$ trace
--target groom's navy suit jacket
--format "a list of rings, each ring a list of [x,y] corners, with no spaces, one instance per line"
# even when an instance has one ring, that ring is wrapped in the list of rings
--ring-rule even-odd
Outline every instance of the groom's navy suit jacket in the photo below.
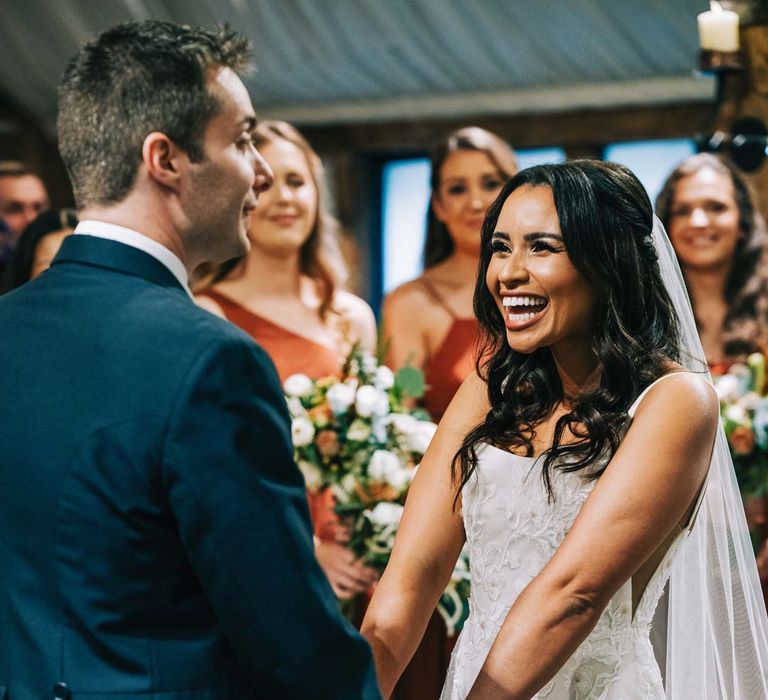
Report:
[[[49,272],[0,299],[0,700],[43,700],[57,696],[74,700],[379,699],[369,647],[341,617],[328,582],[315,561],[303,481],[292,460],[289,417],[273,365],[261,349],[235,327],[196,307],[170,272],[150,255],[120,243],[77,234],[67,239]]]

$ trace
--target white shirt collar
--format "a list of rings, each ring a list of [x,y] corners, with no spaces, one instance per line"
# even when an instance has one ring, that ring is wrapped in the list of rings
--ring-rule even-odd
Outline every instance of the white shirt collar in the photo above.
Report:
[[[148,254],[160,262],[174,275],[188,295],[192,297],[189,285],[188,273],[182,261],[169,249],[145,235],[126,227],[94,220],[84,220],[79,222],[73,234],[87,235],[115,241],[138,249]]]

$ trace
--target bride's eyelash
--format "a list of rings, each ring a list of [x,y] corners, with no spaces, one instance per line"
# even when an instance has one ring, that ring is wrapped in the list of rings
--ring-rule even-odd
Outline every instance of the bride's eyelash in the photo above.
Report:
[[[545,242],[541,241],[537,241],[531,244],[531,249],[535,252],[543,251],[555,253],[562,252],[562,248],[554,246],[555,245]]]

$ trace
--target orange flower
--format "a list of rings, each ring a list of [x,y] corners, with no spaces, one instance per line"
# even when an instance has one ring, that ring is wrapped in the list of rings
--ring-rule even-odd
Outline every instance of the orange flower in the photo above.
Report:
[[[326,403],[313,408],[308,411],[308,415],[310,419],[317,427],[321,428],[328,424],[332,416],[330,408]]]
[[[389,484],[378,482],[371,482],[366,490],[362,485],[358,485],[356,491],[361,500],[365,502],[392,501],[396,500],[399,494],[397,490]]]
[[[332,457],[338,454],[340,449],[340,445],[337,433],[332,430],[326,429],[318,432],[315,438],[315,443],[320,454],[325,457]]]
[[[735,454],[740,455],[748,455],[754,450],[755,444],[754,432],[749,428],[745,426],[737,426],[732,432],[729,437],[729,442]]]

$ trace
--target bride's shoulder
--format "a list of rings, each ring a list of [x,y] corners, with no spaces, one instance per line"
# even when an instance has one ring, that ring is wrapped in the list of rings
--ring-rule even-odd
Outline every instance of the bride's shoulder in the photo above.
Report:
[[[473,427],[484,420],[490,408],[488,397],[488,390],[486,381],[473,371],[464,381],[454,396],[441,421],[446,424],[453,424],[466,430],[467,426]]]
[[[653,425],[661,421],[685,431],[695,426],[709,431],[714,429],[719,418],[719,400],[712,384],[704,374],[675,368],[652,384],[642,396],[636,408],[633,424],[639,426],[647,423]]]

